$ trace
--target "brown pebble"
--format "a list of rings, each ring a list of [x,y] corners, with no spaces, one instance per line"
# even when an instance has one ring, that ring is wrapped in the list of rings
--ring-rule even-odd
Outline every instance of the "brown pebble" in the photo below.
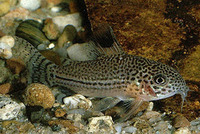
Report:
[[[46,0],[47,2],[47,3],[51,4],[56,5],[60,4],[62,1],[63,0]]]
[[[78,3],[75,1],[71,1],[69,4],[70,13],[72,13],[79,12]]]
[[[7,94],[11,89],[11,84],[10,83],[6,83],[1,85],[0,86],[0,94]]]
[[[182,115],[177,115],[173,121],[173,126],[176,128],[186,127],[190,126],[190,122],[186,119],[188,118],[186,118]]]
[[[51,108],[53,105],[55,101],[55,98],[53,94],[49,88],[45,85],[37,83],[33,83],[31,84],[26,88],[25,95],[25,102],[27,105],[34,106],[41,106],[46,109],[47,108]]]
[[[0,30],[0,38],[6,35],[5,33]]]
[[[20,59],[12,58],[7,60],[6,61],[8,69],[9,68],[16,74],[18,74],[24,70],[25,69],[25,65],[23,61]]]
[[[61,65],[61,60],[59,55],[53,51],[49,50],[43,50],[39,52],[49,60],[54,62],[55,64],[60,65]]]
[[[55,112],[55,116],[58,117],[62,117],[66,114],[66,110],[64,109],[58,108]]]
[[[78,131],[78,129],[75,125],[74,127],[74,123],[72,121],[68,120],[51,120],[53,121],[49,121],[48,124],[51,126],[56,125],[60,125],[64,127],[69,129],[69,133],[74,133]]]
[[[53,23],[52,19],[48,18],[49,19],[46,19],[44,23],[45,23],[45,24],[42,30],[45,34],[48,39],[52,40],[56,40],[59,36],[60,33],[57,25]]]

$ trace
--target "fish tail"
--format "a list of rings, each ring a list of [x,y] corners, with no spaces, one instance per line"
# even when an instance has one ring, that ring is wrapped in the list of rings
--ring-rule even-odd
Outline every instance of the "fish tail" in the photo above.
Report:
[[[12,49],[13,58],[17,58],[21,60],[25,63],[27,70],[27,75],[28,83],[40,83],[51,86],[53,85],[53,81],[51,77],[53,72],[53,67],[54,69],[57,65],[52,62],[44,57],[35,47],[25,40],[21,38],[17,37],[14,37],[15,41],[15,44],[13,48]]]

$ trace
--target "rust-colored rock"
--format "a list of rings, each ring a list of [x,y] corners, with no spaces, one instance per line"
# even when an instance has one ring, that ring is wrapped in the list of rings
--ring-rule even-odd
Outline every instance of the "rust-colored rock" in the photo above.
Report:
[[[66,114],[66,110],[64,109],[58,108],[55,112],[55,116],[58,117],[62,117]]]
[[[177,115],[179,116],[176,116],[173,122],[173,125],[175,128],[188,127],[190,126],[190,122],[182,115]]]
[[[46,33],[44,34],[46,35],[48,39],[52,40],[56,40],[59,36],[60,33],[59,32],[58,26],[53,23],[52,19],[48,18],[50,19],[46,19],[44,23],[45,24],[42,31]]]
[[[0,86],[0,94],[5,94],[9,93],[9,92],[11,89],[11,84],[10,83],[6,83],[1,85]]]
[[[79,12],[78,6],[77,5],[78,3],[74,1],[71,1],[69,4],[69,8],[71,13]]]
[[[61,0],[46,0],[48,4],[53,5],[57,5],[61,3],[63,1]]]
[[[21,122],[14,120],[10,120],[12,121],[3,121],[2,123],[2,127],[5,129],[3,133],[5,133],[5,130],[11,129],[10,128],[11,125],[15,126],[16,130],[16,134],[17,132],[22,133],[29,133],[29,130],[34,128],[34,125],[29,122]]]
[[[69,133],[74,133],[78,131],[78,128],[74,126],[73,122],[69,120],[51,120],[53,121],[49,121],[48,124],[51,126],[56,125],[60,125],[64,127],[69,129]]]
[[[5,36],[5,32],[4,34],[0,29],[0,38],[3,36]]]
[[[15,74],[19,74],[21,72],[25,69],[25,65],[23,61],[21,59],[11,58],[12,59],[8,59],[6,62],[9,69],[10,68]]]
[[[26,88],[25,95],[25,102],[27,105],[34,106],[41,106],[46,109],[47,108],[51,108],[53,105],[55,101],[55,98],[53,94],[49,88],[45,85],[37,83],[33,83],[31,84]]]
[[[44,50],[39,52],[49,60],[53,62],[58,65],[61,65],[61,60],[59,55],[53,51],[49,50]]]

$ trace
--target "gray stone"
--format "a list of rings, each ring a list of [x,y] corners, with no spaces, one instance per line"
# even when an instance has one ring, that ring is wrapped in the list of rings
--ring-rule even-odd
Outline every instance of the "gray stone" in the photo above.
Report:
[[[136,133],[137,130],[138,129],[132,126],[127,126],[129,127],[126,127],[122,130],[125,131],[127,133],[132,133],[132,134]]]
[[[11,75],[10,71],[8,71],[10,70],[5,67],[5,61],[1,60],[0,61],[0,84],[7,80]]]
[[[107,133],[112,134],[116,132],[113,126],[114,123],[113,122],[111,117],[109,116],[103,116],[99,117],[94,117],[89,119],[88,130],[88,132],[93,133]]]
[[[0,121],[9,120],[11,120],[17,117],[20,111],[25,108],[25,105],[22,103],[20,103],[20,104],[14,101],[10,98],[4,95],[0,95]]]
[[[194,120],[190,122],[191,126],[195,126],[199,124],[200,124],[200,116],[199,118]]]

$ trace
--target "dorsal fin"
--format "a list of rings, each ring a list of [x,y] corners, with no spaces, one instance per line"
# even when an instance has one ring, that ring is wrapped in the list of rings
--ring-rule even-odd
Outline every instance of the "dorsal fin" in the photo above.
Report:
[[[91,39],[97,47],[98,52],[104,55],[109,55],[122,53],[124,52],[121,46],[116,39],[116,38],[111,27],[107,24],[102,24],[93,31],[93,37],[92,35]]]
[[[73,44],[72,46],[68,47],[66,51],[67,51],[69,58],[71,58],[73,60],[79,61],[94,60],[103,55],[111,55],[115,54],[124,53],[124,52],[121,46],[116,39],[112,29],[109,25],[103,25],[99,27],[98,28],[98,29],[94,31],[92,36],[90,37],[89,42],[80,44],[81,43]]]

